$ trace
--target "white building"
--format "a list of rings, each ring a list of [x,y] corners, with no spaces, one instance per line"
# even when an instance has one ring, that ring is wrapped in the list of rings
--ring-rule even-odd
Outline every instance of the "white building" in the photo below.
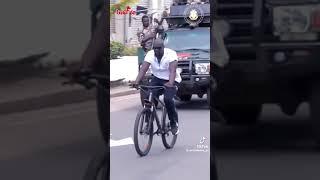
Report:
[[[139,46],[139,44],[137,38],[137,32],[142,29],[142,24],[141,19],[144,14],[135,15],[129,16],[131,15],[119,15],[115,14],[111,19],[110,24],[110,41],[116,41],[120,42],[129,46]],[[165,8],[169,8],[172,3],[172,0],[140,0],[139,3],[138,3],[133,6],[130,7],[135,10],[137,5],[142,6],[148,8],[148,14],[154,14],[153,18],[154,17],[160,19],[162,13]],[[113,4],[118,1],[116,0],[111,0],[111,4]]]

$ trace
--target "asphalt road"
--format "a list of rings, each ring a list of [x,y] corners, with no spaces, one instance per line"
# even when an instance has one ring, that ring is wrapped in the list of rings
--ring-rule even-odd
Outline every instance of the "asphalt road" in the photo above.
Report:
[[[311,130],[311,125],[308,120],[309,112],[308,106],[304,103],[300,108],[297,114],[293,117],[284,116],[276,105],[266,105],[259,123],[256,127],[246,128],[234,128],[217,126],[213,128],[215,132],[214,137],[219,175],[221,180],[231,180],[235,179],[246,180],[320,180],[320,151],[315,150]]]
[[[0,179],[7,180],[18,180],[22,179],[43,180],[80,180],[83,175],[90,158],[96,153],[104,148],[104,146],[99,133],[95,109],[95,101],[85,103],[62,106],[55,108],[50,108],[3,116],[0,116],[0,141],[1,145],[0,152]]]
[[[79,180],[83,175],[90,158],[103,149],[104,145],[101,139],[95,112],[95,102],[91,101],[79,104],[75,104],[20,113],[0,116],[0,179],[9,180],[31,179],[62,180]],[[246,180],[262,180],[266,179],[279,180],[289,179],[294,180],[320,180],[320,152],[316,152],[312,147],[311,126],[307,121],[308,111],[306,106],[302,107],[295,117],[285,117],[275,105],[267,105],[264,109],[260,125],[249,128],[242,127],[236,128],[227,127],[217,124],[210,130],[215,132],[210,140],[215,140],[216,157],[220,179],[225,180],[241,179]],[[128,145],[111,147],[111,178],[115,180],[128,179],[132,180],[145,178],[150,179],[208,179],[209,167],[209,154],[202,152],[187,152],[187,149],[195,149],[201,137],[209,138],[209,112],[204,101],[196,100],[189,104],[181,104],[179,110],[181,131],[175,148],[171,150],[164,150],[160,137],[156,136],[149,154],[142,158],[138,157],[132,145]],[[116,140],[132,137],[134,117],[139,107],[138,95],[122,96],[111,100],[111,139]]]
[[[154,140],[149,154],[145,157],[139,157],[135,150],[134,146],[128,142],[129,145],[111,147],[110,162],[111,172],[111,176],[110,180],[137,180],[144,179],[153,180],[176,179],[190,180],[194,179],[209,180],[210,176],[210,113],[207,105],[205,99],[194,99],[193,104],[179,103],[178,107],[180,133],[174,148],[170,150],[165,150],[160,136],[154,136]],[[133,130],[134,122],[137,112],[141,107],[138,95],[132,95],[125,99],[121,98],[115,99],[111,102],[112,111],[111,116],[111,127],[112,139],[116,140],[133,137]],[[200,140],[203,136],[207,139],[201,145]]]

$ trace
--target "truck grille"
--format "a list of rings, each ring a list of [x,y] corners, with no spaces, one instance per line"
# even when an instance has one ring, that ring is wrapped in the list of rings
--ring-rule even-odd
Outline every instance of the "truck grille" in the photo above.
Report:
[[[179,61],[178,64],[178,68],[181,68],[182,70],[181,74],[182,76],[185,75],[195,74],[194,65],[192,62],[193,61]],[[191,70],[190,67],[190,62],[191,64]]]
[[[253,35],[254,37],[253,26],[254,4],[254,0],[217,0],[218,2],[217,11],[217,15],[227,19],[231,26],[231,31],[229,35],[225,40],[226,46],[230,54],[230,61],[247,61],[256,59],[255,50],[253,47],[254,40]]]

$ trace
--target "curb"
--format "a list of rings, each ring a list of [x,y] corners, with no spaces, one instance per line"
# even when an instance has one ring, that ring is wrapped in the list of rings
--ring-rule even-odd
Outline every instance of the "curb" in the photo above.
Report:
[[[118,97],[123,96],[134,94],[138,94],[140,92],[136,90],[127,90],[129,91],[125,91],[116,93],[110,94],[110,98]]]
[[[9,114],[34,110],[40,109],[44,108],[55,107],[67,104],[79,103],[95,99],[95,89],[90,90],[82,89],[78,89],[80,90],[76,90],[54,93],[55,94],[44,95],[39,97],[35,97],[9,102],[0,103],[0,115]],[[110,98],[118,97],[123,96],[140,93],[136,90],[126,90],[128,91],[124,91],[116,93],[110,94]]]

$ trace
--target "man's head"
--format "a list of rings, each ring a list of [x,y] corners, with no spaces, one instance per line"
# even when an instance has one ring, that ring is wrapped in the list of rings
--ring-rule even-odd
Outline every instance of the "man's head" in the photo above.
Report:
[[[164,41],[162,39],[158,38],[156,39],[155,40],[153,44],[153,48],[155,55],[157,58],[161,58],[163,56],[164,52]]]
[[[145,26],[145,28],[149,26],[150,20],[148,16],[146,15],[145,14],[142,18],[142,23],[144,28]]]

